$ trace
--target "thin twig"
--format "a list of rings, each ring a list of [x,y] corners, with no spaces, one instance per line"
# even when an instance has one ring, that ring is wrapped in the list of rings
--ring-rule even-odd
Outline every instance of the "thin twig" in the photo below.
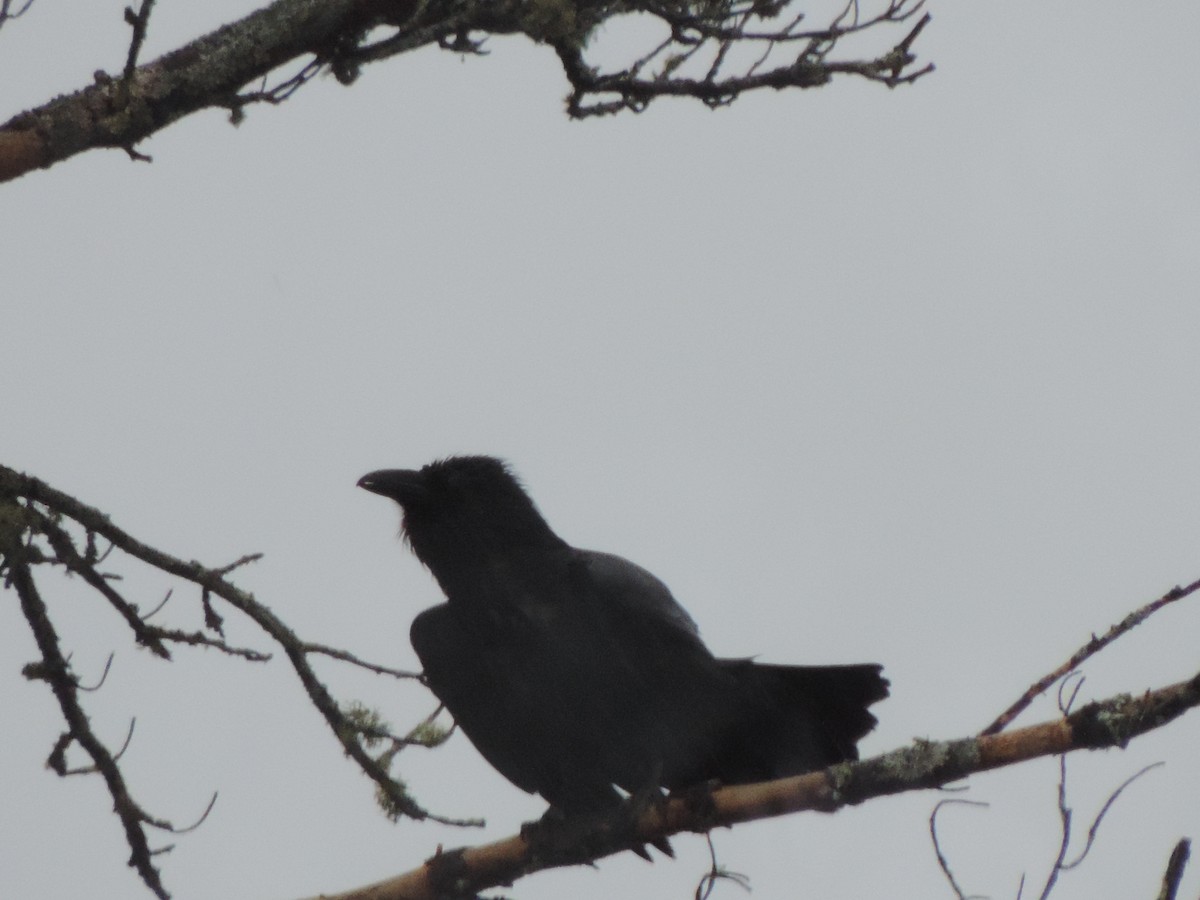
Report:
[[[18,594],[23,612],[38,645],[51,688],[57,698],[72,739],[92,758],[114,801],[114,809],[124,828],[126,839],[131,849],[130,865],[134,867],[145,884],[162,900],[168,900],[169,896],[162,883],[160,874],[151,861],[151,852],[142,825],[148,818],[133,800],[115,759],[92,731],[87,717],[78,701],[75,681],[60,650],[58,637],[26,561],[9,559],[10,579]]]
[[[929,831],[939,867],[950,886],[960,900],[978,900],[980,895],[967,895],[958,883],[942,850],[937,830],[937,817],[943,807],[952,804],[986,808],[990,806],[986,802],[955,798],[940,800],[932,810],[929,819]]]
[[[411,797],[402,783],[395,780],[365,749],[357,739],[355,730],[342,713],[336,701],[309,665],[307,644],[269,609],[250,594],[234,586],[215,570],[206,568],[196,561],[187,562],[143,543],[118,527],[97,510],[39,480],[0,465],[0,495],[19,497],[44,506],[105,538],[126,554],[162,571],[195,584],[201,588],[203,599],[219,597],[250,619],[279,645],[299,678],[310,700],[323,717],[345,752],[388,798],[392,807],[408,817],[461,826],[478,826],[480,820],[455,818],[435,815],[426,810]],[[152,640],[160,640],[153,630],[139,619],[135,628]]]
[[[1089,829],[1085,845],[1073,861],[1067,862],[1066,857],[1070,844],[1073,813],[1066,801],[1066,755],[1060,755],[1059,760],[1060,775],[1058,785],[1058,807],[1061,825],[1061,834],[1060,847],[1040,896],[1040,900],[1048,898],[1057,881],[1059,874],[1079,866],[1086,858],[1092,849],[1101,824],[1105,816],[1125,789],[1148,772],[1165,764],[1158,762],[1144,767],[1126,780],[1111,793],[1094,819]]]
[[[1092,636],[1091,640],[1074,653],[1067,661],[1032,684],[1023,695],[980,733],[986,735],[998,733],[1006,727],[1038,697],[1042,694],[1057,680],[1078,667],[1087,659],[1096,654],[1121,636],[1139,625],[1155,612],[1172,603],[1189,596],[1200,589],[1200,579],[1184,587],[1176,586],[1159,598],[1134,611],[1112,626],[1102,637]]]
[[[132,79],[137,66],[138,57],[146,36],[148,22],[155,0],[142,0],[140,9],[135,13],[131,7],[127,7],[124,12],[125,21],[132,27],[131,41],[123,73],[123,79],[127,82]]]
[[[187,826],[175,826],[164,820],[148,820],[148,823],[159,829],[178,835],[190,833],[199,828],[208,818],[218,799],[218,792],[214,791],[213,795],[201,815],[191,824]]]
[[[576,118],[613,114],[625,110],[640,112],[658,97],[683,96],[695,98],[714,108],[730,104],[747,91],[765,88],[811,88],[827,84],[834,76],[852,74],[893,87],[911,83],[933,70],[932,65],[910,71],[915,59],[910,48],[931,19],[926,13],[891,51],[873,60],[831,61],[827,58],[840,39],[870,27],[905,22],[923,8],[924,0],[891,0],[883,12],[872,18],[839,25],[842,15],[824,30],[796,31],[792,22],[777,32],[749,32],[733,13],[716,13],[712,20],[664,6],[645,8],[670,26],[671,42],[684,50],[666,55],[660,70],[642,75],[642,67],[667,49],[661,45],[626,68],[603,73],[587,62],[579,45],[566,41],[552,41],[573,90],[568,97],[568,113]],[[740,74],[716,77],[730,45],[762,40],[768,48]],[[699,49],[712,43],[716,57],[706,76],[692,79],[675,74]],[[772,48],[787,42],[806,42],[806,48],[792,61],[760,72]]]
[[[135,161],[150,159],[136,149],[141,141],[179,119],[207,108],[225,107],[236,124],[251,103],[281,103],[321,72],[331,72],[343,85],[353,83],[363,66],[427,46],[481,56],[489,36],[521,34],[536,42],[570,50],[559,55],[568,81],[567,115],[581,117],[642,110],[659,97],[692,97],[712,107],[726,105],[748,90],[819,87],[838,77],[855,76],[891,87],[909,84],[933,70],[918,66],[912,47],[928,18],[922,18],[925,0],[872,0],[874,14],[860,13],[835,19],[823,28],[802,28],[801,0],[716,0],[700,3],[660,0],[567,4],[570,15],[541,16],[539,5],[521,0],[412,0],[408,2],[365,2],[361,0],[276,0],[150,62],[141,62],[154,0],[130,1],[125,17],[133,31],[119,79],[99,72],[91,84],[0,123],[0,180],[7,180],[90,149],[120,147]],[[636,61],[668,36],[669,46],[649,54],[655,66],[611,60],[613,45],[590,40],[609,23],[632,15],[656,24],[644,33],[646,45],[630,54]],[[904,28],[917,18],[920,22],[886,53],[850,51],[833,60],[834,49],[892,29]],[[701,45],[722,59],[710,78],[683,78],[677,62]],[[271,89],[266,86],[274,73],[299,64],[301,71]],[[789,57],[767,67],[771,47],[792,47]],[[762,45],[757,61],[741,59],[732,49]],[[0,24],[12,17],[14,0],[0,0]]]
[[[257,552],[244,555],[233,562],[224,566],[212,570],[220,576],[228,575],[238,568],[261,560],[263,556],[262,552]]]
[[[1057,789],[1057,805],[1060,821],[1060,839],[1057,852],[1038,900],[1046,900],[1056,884],[1059,874],[1063,869],[1063,862],[1069,847],[1071,833],[1072,811],[1066,801],[1066,755],[1059,755],[1059,766],[1060,772]]]
[[[173,587],[172,589],[168,589],[164,598],[160,603],[148,612],[141,616],[144,623],[146,621],[164,608],[173,595]],[[110,545],[110,549],[112,549],[112,545]]]
[[[32,5],[35,0],[26,0],[16,11],[12,11],[12,0],[0,0],[0,26],[9,20],[18,18],[26,12]]]
[[[187,632],[177,629],[162,628],[153,626],[148,631],[165,642],[171,642],[197,646],[210,647],[228,655],[242,658],[254,662],[266,662],[272,659],[272,655],[255,649],[233,646],[227,643],[224,639],[211,637],[200,632]]]
[[[73,736],[69,733],[65,733],[58,739],[46,765],[60,776],[69,776],[96,774],[100,771],[95,765],[71,768],[66,767],[65,752],[73,740]],[[119,761],[131,744],[136,724],[136,717],[132,717],[124,742],[118,750],[113,755],[114,762]]]
[[[88,584],[99,592],[121,615],[133,631],[137,642],[146,647],[163,659],[170,659],[170,653],[162,642],[156,638],[149,627],[141,619],[135,606],[124,599],[110,584],[77,550],[69,534],[51,518],[30,507],[36,521],[36,527],[46,536],[59,560],[71,571],[81,576]]]
[[[1145,766],[1127,779],[1111,793],[1090,826],[1084,848],[1074,860],[1062,864],[1061,869],[1069,870],[1081,864],[1090,852],[1102,821],[1121,793],[1134,782],[1153,769],[1163,766],[1164,762],[1160,761]]]
[[[106,680],[115,656],[115,653],[110,652],[100,677],[96,684],[89,687],[77,683],[77,687],[84,692],[94,692],[100,689]]]
[[[302,642],[300,648],[301,652],[327,656],[367,670],[379,674],[389,675],[399,679],[421,679],[421,673],[387,667],[366,661],[347,651],[314,642]]]
[[[732,871],[719,864],[717,858],[711,832],[706,832],[705,836],[710,857],[710,870],[703,875],[698,883],[694,893],[694,900],[709,900],[719,880],[727,880],[739,886],[747,893],[751,892],[750,877],[742,873]]]

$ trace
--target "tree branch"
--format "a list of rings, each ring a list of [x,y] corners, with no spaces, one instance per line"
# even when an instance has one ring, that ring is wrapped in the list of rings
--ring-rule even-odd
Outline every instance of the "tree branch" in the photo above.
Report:
[[[204,646],[253,661],[265,661],[270,657],[256,650],[231,646],[222,637],[147,624],[136,606],[119,595],[95,566],[103,557],[96,553],[96,537],[104,538],[113,548],[160,570],[200,586],[207,628],[220,633],[220,619],[211,607],[211,597],[219,597],[252,620],[281,647],[308,694],[348,756],[372,779],[389,814],[461,825],[482,824],[433,815],[419,805],[388,769],[393,759],[403,746],[435,746],[443,732],[427,720],[403,740],[381,731],[375,720],[359,711],[351,714],[341,708],[309,664],[309,654],[328,656],[379,674],[416,679],[414,674],[367,662],[346,651],[302,640],[263,604],[228,582],[224,575],[259,557],[253,553],[223,567],[207,568],[195,561],[186,562],[140,542],[113,524],[106,515],[41,481],[0,465],[0,574],[7,573],[7,585],[16,589],[43,658],[25,667],[26,677],[48,681],[57,696],[68,729],[51,752],[51,765],[60,775],[87,771],[68,768],[65,755],[71,743],[77,743],[92,757],[94,768],[105,780],[132,851],[131,861],[148,886],[161,897],[167,896],[142,830],[142,824],[177,832],[167,821],[150,817],[132,801],[115,756],[95,737],[76,695],[81,688],[58,644],[58,638],[48,611],[33,583],[32,565],[60,566],[80,575],[115,608],[133,632],[136,641],[168,660],[167,642]],[[81,552],[66,523],[79,525],[87,532],[86,549]],[[367,748],[386,736],[392,745],[373,756]],[[38,544],[41,540],[49,544],[49,553]]]
[[[972,775],[1033,759],[1084,749],[1123,747],[1133,738],[1164,725],[1200,703],[1200,673],[1192,679],[1135,697],[1123,695],[1087,705],[1066,717],[998,735],[986,735],[945,742],[917,741],[912,745],[871,759],[840,764],[822,771],[766,783],[686,792],[644,812],[637,823],[635,841],[643,844],[684,831],[705,832],[715,827],[806,811],[830,812],[880,796],[939,787]],[[469,896],[489,887],[509,884],[526,875],[545,869],[590,862],[630,848],[630,837],[598,829],[569,849],[541,847],[535,838],[518,835],[494,843],[440,853],[408,873],[369,886],[337,894],[322,894],[323,900],[435,900],[449,896]]]
[[[127,8],[124,19],[134,31],[119,77],[97,72],[94,84],[20,114],[0,126],[0,182],[96,148],[121,148],[135,159],[149,159],[134,148],[140,141],[187,115],[211,107],[228,108],[235,124],[250,103],[280,103],[322,71],[330,71],[343,85],[353,83],[363,65],[430,45],[461,53],[479,53],[485,35],[521,34],[555,49],[571,87],[566,110],[576,118],[643,108],[656,97],[688,95],[712,106],[725,105],[744,92],[761,88],[818,87],[839,75],[854,75],[892,87],[910,82],[932,70],[930,65],[916,70],[912,44],[930,19],[926,14],[893,49],[875,58],[833,60],[832,53],[842,40],[874,28],[903,24],[923,7],[924,0],[878,0],[880,12],[859,18],[857,1],[827,27],[801,31],[804,13],[793,9],[793,0],[604,0],[582,3],[571,0],[280,0],[146,64],[136,65],[153,2],[144,0],[137,12]],[[603,71],[588,40],[602,25],[620,17],[641,23],[650,50],[627,64]],[[303,57],[299,72],[270,87],[266,82],[273,71]],[[733,51],[746,46],[761,47],[752,61]],[[392,29],[386,37],[377,37],[378,28]],[[777,19],[785,23],[774,27],[761,25]],[[769,65],[777,51],[784,58]]]
[[[0,27],[2,27],[7,21],[18,18],[28,11],[33,4],[33,0],[24,0],[14,11],[13,4],[13,0],[0,0]]]
[[[250,594],[227,582],[219,569],[206,568],[196,561],[186,562],[140,542],[113,524],[107,516],[37,479],[0,465],[0,495],[16,496],[44,505],[56,513],[69,518],[109,541],[119,550],[160,570],[200,586],[204,592],[220,597],[249,618],[278,643],[299,677],[311,701],[326,720],[346,752],[404,814],[417,819],[429,818],[449,824],[476,824],[432,815],[417,804],[364,749],[357,739],[355,730],[340,710],[337,703],[309,664],[306,654],[313,652],[329,656],[328,648],[303,641],[279,618]],[[354,664],[384,672],[386,667],[371,667],[354,658]],[[183,640],[180,634],[171,634],[174,640]]]
[[[1151,615],[1166,606],[1200,591],[1200,579],[1186,586],[1176,586],[1159,598],[1134,611],[1115,624],[1101,638],[1093,634],[1090,640],[1061,665],[1041,678],[1029,687],[1023,695],[980,733],[986,735],[999,733],[1056,681],[1076,669],[1086,660],[1147,619]]]
[[[184,561],[142,543],[112,523],[107,516],[39,480],[0,465],[0,571],[18,594],[43,658],[25,669],[26,676],[50,683],[68,726],[51,755],[56,771],[70,772],[64,756],[71,743],[79,743],[106,781],[132,850],[131,862],[158,896],[167,896],[151,860],[143,825],[173,830],[171,823],[148,816],[130,797],[115,757],[93,734],[76,695],[82,689],[58,646],[58,637],[34,583],[31,568],[35,565],[61,566],[85,576],[126,619],[139,642],[151,647],[166,641],[201,644],[253,659],[259,656],[206,634],[147,625],[135,605],[109,590],[108,579],[94,568],[114,549],[199,587],[205,604],[207,628],[219,632],[220,621],[209,598],[218,597],[252,620],[281,646],[309,696],[347,753],[376,784],[389,814],[471,825],[428,814],[388,772],[395,753],[412,744],[434,746],[447,736],[430,718],[400,739],[372,711],[353,705],[343,710],[311,669],[309,654],[327,656],[382,674],[406,678],[414,674],[369,663],[347,652],[302,640],[252,595],[227,582],[226,575],[258,557],[252,554],[217,569]],[[633,830],[610,822],[575,830],[565,838],[553,828],[530,829],[505,841],[441,853],[410,873],[329,900],[383,900],[468,895],[546,868],[590,862],[638,845],[659,843],[669,835],[806,810],[831,811],[878,796],[945,785],[970,774],[1077,749],[1119,746],[1200,704],[1200,674],[1191,680],[1134,698],[1124,695],[1065,714],[1061,719],[1026,728],[942,743],[923,741],[882,756],[776,782],[725,788],[703,786],[681,792],[641,813]],[[1165,604],[1200,589],[1200,582],[1175,590],[1131,615],[1097,642],[1105,645]],[[85,530],[85,543],[73,537],[74,524]],[[374,756],[368,749],[383,742],[388,747]],[[96,548],[102,538],[110,547],[103,555]]]
[[[1190,841],[1186,838],[1182,838],[1175,846],[1169,858],[1158,900],[1176,900],[1184,869],[1190,855]]]
[[[131,851],[129,863],[153,892],[164,900],[169,897],[162,883],[160,874],[151,861],[152,854],[142,825],[158,823],[143,811],[133,799],[115,758],[93,732],[86,714],[78,701],[78,685],[60,648],[58,636],[34,581],[28,562],[20,557],[19,551],[10,546],[2,546],[9,580],[19,596],[22,611],[34,634],[42,659],[35,671],[26,666],[26,676],[43,679],[49,684],[60,706],[68,731],[56,745],[56,751],[65,752],[67,743],[74,740],[92,758],[95,768],[103,778],[114,801],[114,810],[121,822]]]
[[[910,46],[932,18],[926,13],[891,51],[875,59],[834,61],[828,57],[842,38],[877,25],[903,23],[922,8],[925,0],[890,0],[886,8],[872,19],[843,23],[846,12],[827,28],[814,31],[795,31],[791,24],[774,32],[760,33],[747,30],[751,15],[777,15],[787,4],[761,4],[762,12],[753,4],[728,3],[729,15],[700,18],[690,12],[680,14],[666,3],[653,10],[670,28],[670,37],[632,65],[616,72],[601,73],[585,61],[583,46],[561,41],[554,44],[573,89],[568,99],[568,113],[576,119],[625,111],[642,112],[654,98],[671,96],[696,98],[711,108],[729,105],[745,92],[759,89],[814,88],[826,85],[837,75],[854,75],[892,87],[911,83],[934,69],[932,65],[911,69],[916,60]],[[729,49],[735,44],[763,42],[766,47],[754,62],[729,73]],[[794,41],[804,42],[800,52],[760,72],[773,53]],[[705,69],[694,77],[684,77],[681,72],[705,49],[714,56]]]
[[[136,68],[138,57],[146,35],[149,19],[155,0],[143,0],[140,8],[136,13],[130,6],[125,9],[125,21],[132,27],[132,33],[129,51],[123,71],[123,78],[127,80],[132,78]]]
[[[36,167],[46,167],[81,152],[98,147],[130,148],[146,137],[189,114],[213,106],[236,108],[238,90],[291,60],[309,53],[325,61],[334,57],[340,44],[376,26],[390,21],[403,22],[418,4],[418,0],[277,0],[266,7],[129,72],[119,80],[100,74],[95,84],[19,115],[0,127],[0,180],[8,180]]]

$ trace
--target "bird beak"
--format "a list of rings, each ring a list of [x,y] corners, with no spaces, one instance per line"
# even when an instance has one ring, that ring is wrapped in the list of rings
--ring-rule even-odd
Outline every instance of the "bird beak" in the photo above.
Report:
[[[380,470],[369,473],[358,480],[357,486],[373,493],[391,498],[402,504],[410,500],[419,499],[429,491],[424,476],[419,470]]]

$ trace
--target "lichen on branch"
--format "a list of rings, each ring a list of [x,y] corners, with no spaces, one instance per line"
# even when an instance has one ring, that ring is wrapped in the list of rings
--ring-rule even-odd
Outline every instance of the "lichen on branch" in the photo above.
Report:
[[[802,0],[279,0],[147,63],[138,54],[153,23],[151,2],[113,26],[132,28],[127,54],[82,89],[15,116],[0,126],[0,182],[99,147],[124,149],[133,160],[150,160],[136,145],[181,118],[208,107],[226,108],[236,124],[252,104],[280,104],[318,75],[329,72],[342,84],[352,85],[366,65],[429,46],[460,54],[486,55],[491,36],[519,35],[554,50],[569,87],[565,109],[574,118],[642,110],[659,97],[692,97],[712,107],[728,105],[748,90],[822,87],[841,74],[893,86],[910,83],[933,69],[931,65],[918,66],[912,46],[930,17],[919,15],[925,0],[852,0],[830,19],[813,26]],[[867,35],[891,33],[901,39],[890,47],[877,41],[852,54],[843,46]],[[618,49],[603,38],[615,29],[633,36]]]

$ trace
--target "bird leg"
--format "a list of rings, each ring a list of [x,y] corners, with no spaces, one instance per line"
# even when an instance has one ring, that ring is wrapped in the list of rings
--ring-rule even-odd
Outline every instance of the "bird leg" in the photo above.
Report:
[[[619,801],[615,790],[605,805],[586,811],[567,811],[551,805],[541,819],[521,825],[521,835],[528,842],[535,857],[566,863],[590,862],[596,857],[619,847],[631,850],[648,861],[652,859],[643,842],[637,838],[637,827],[642,814],[654,804],[665,802],[665,797],[658,785],[657,776],[623,802]],[[657,838],[650,843],[667,856],[674,857],[673,850],[666,838]]]

